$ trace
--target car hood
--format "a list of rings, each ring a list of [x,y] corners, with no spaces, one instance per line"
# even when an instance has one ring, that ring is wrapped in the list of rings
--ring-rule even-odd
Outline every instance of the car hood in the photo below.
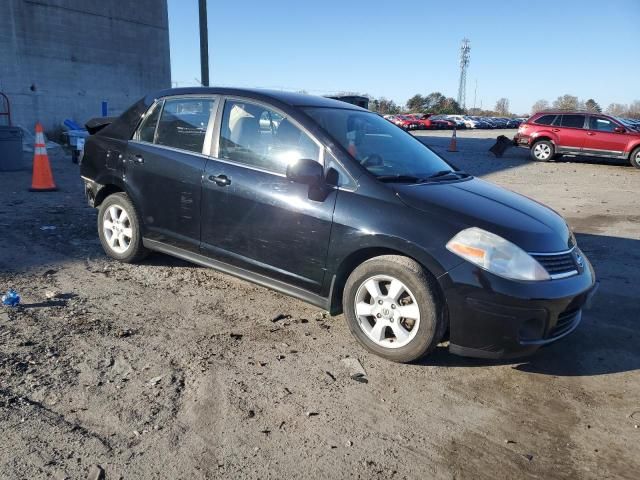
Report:
[[[571,243],[571,232],[565,220],[553,210],[533,200],[479,179],[473,178],[464,181],[446,182],[446,181],[415,185],[394,184],[394,188],[399,199],[408,206],[430,214],[430,218],[451,224],[452,235],[465,228],[478,227],[503,237],[528,252],[557,252],[567,250]]]

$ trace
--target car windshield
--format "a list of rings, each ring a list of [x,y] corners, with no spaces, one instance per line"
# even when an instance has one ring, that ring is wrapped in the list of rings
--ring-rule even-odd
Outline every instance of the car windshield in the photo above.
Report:
[[[410,182],[433,178],[443,178],[442,172],[453,173],[451,166],[411,135],[374,113],[346,109],[313,107],[303,109],[314,120],[334,139],[344,147],[352,157],[378,178],[385,181],[393,180]]]

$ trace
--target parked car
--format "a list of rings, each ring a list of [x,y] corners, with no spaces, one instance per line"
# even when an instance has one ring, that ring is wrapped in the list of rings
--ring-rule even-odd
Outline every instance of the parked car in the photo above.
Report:
[[[477,129],[475,128],[480,128],[480,122],[473,117],[471,116],[466,115],[463,117],[466,127],[466,128]]]
[[[640,168],[640,132],[630,128],[614,117],[608,115],[583,112],[549,112],[536,113],[520,126],[514,140],[517,145],[531,148],[531,158],[538,161],[551,161],[556,155],[563,154],[604,157],[628,160],[635,168]]]
[[[636,119],[624,118],[615,117],[626,127],[632,130],[640,131],[640,120]]]
[[[475,122],[476,126],[475,128],[485,129],[488,129],[493,128],[493,124],[490,123],[482,117],[476,116],[472,116],[474,117],[469,117]]]
[[[445,118],[450,121],[454,122],[456,128],[459,129],[464,129],[466,128],[466,124],[462,115],[446,115]]]
[[[448,119],[443,115],[434,115],[430,117],[433,128],[440,129],[453,129],[456,123]]]
[[[412,115],[418,123],[420,129],[433,129],[434,125],[431,119],[431,118],[434,115],[431,113],[422,114],[424,113],[418,113],[420,114],[412,114]]]
[[[510,118],[512,119],[508,119],[507,126],[507,128],[518,128],[523,121],[523,120],[516,118]]]
[[[432,351],[449,331],[449,351],[461,355],[497,358],[525,355],[572,332],[578,325],[596,287],[595,274],[564,219],[548,207],[458,170],[419,141],[373,112],[335,100],[281,91],[217,88],[184,88],[153,93],[140,100],[114,121],[93,122],[92,135],[87,139],[81,173],[89,205],[98,208],[98,235],[106,254],[128,264],[142,260],[149,251],[158,251],[225,272],[306,301],[335,314],[343,312],[351,332],[368,350],[393,361],[412,361]],[[259,122],[264,118],[277,117],[279,122]]]
[[[406,130],[412,130],[419,129],[421,126],[417,119],[410,114],[401,114],[395,116],[395,120],[393,123],[398,126]]]
[[[493,118],[489,117],[481,117],[481,120],[488,124],[488,128],[494,129],[499,127],[497,123]]]
[[[490,119],[494,124],[497,128],[507,128],[508,122],[509,121],[507,118],[497,117],[490,117]]]

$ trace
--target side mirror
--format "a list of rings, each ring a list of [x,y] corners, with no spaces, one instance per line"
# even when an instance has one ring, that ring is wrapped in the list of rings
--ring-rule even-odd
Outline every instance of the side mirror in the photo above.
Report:
[[[619,126],[614,128],[614,132],[619,133],[624,133],[626,132],[625,128]]]
[[[298,183],[314,186],[320,185],[324,179],[324,169],[317,161],[310,159],[301,159],[287,166],[286,175],[288,179]]]

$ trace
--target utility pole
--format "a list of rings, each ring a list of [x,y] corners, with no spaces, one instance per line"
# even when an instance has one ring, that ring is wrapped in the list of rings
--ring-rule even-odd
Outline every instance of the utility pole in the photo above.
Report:
[[[207,10],[206,0],[199,0],[199,18],[200,40],[200,51],[201,73],[201,85],[208,87],[209,85],[209,65],[208,42]]]
[[[477,78],[475,81],[474,98],[473,107],[474,111],[476,107],[477,91]]]

